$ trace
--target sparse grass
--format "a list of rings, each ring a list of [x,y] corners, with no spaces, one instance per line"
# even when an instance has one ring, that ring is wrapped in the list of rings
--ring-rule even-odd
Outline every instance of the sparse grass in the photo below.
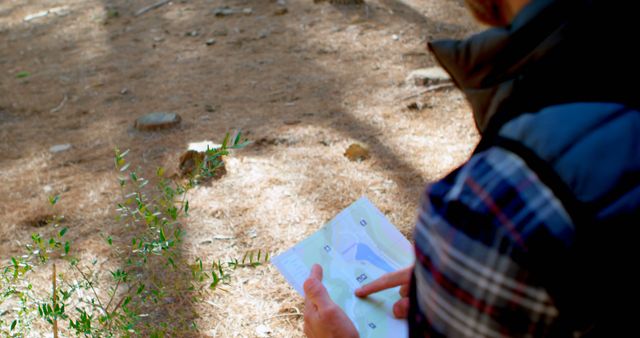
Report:
[[[162,304],[174,301],[178,297],[189,302],[197,302],[208,292],[230,282],[230,273],[239,268],[256,268],[269,260],[269,253],[261,250],[248,252],[242,258],[223,262],[219,259],[204,258],[212,263],[205,264],[201,257],[190,264],[183,258],[180,247],[185,233],[182,225],[190,210],[188,192],[201,182],[215,176],[229,150],[243,148],[246,144],[238,133],[232,140],[228,133],[219,148],[208,149],[196,166],[198,170],[186,180],[166,178],[163,168],[157,168],[155,185],[138,173],[126,159],[128,151],[116,151],[114,161],[122,198],[117,204],[117,222],[131,231],[127,239],[114,239],[111,234],[99,233],[121,265],[102,278],[96,268],[97,260],[85,261],[76,254],[71,241],[67,240],[69,228],[60,226],[63,216],[54,215],[36,219],[35,226],[56,228],[53,236],[47,238],[37,232],[33,233],[23,255],[11,257],[2,268],[0,282],[0,305],[13,304],[14,308],[0,317],[0,334],[9,337],[26,337],[30,332],[34,321],[41,319],[48,323],[54,336],[63,335],[102,337],[137,335],[152,336],[173,336],[198,328],[192,317],[163,316]],[[34,288],[33,278],[34,272],[48,267],[52,270],[50,276],[51,290]],[[54,208],[59,201],[59,195],[49,197],[49,204]]]
[[[156,166],[164,166],[170,176],[189,142],[203,141],[207,134],[220,135],[230,128],[241,128],[257,142],[227,158],[227,176],[191,191],[189,214],[181,247],[182,258],[190,265],[200,256],[206,269],[212,261],[208,257],[229,261],[256,247],[283,251],[312,233],[363,194],[368,196],[409,239],[423,183],[437,179],[462,162],[478,142],[469,108],[459,91],[447,90],[419,97],[425,108],[419,111],[405,109],[407,103],[397,100],[416,92],[399,85],[411,70],[436,65],[425,48],[425,41],[445,37],[461,37],[478,30],[460,1],[438,0],[420,1],[366,0],[367,6],[336,6],[305,0],[287,0],[287,15],[271,16],[278,5],[272,1],[251,1],[254,15],[213,18],[209,13],[221,4],[207,1],[179,1],[134,19],[130,16],[142,5],[137,1],[117,0],[32,0],[24,1],[0,1],[0,72],[7,75],[0,85],[0,257],[18,256],[33,231],[55,237],[53,227],[33,228],[24,221],[52,213],[46,202],[48,194],[62,196],[53,214],[64,214],[72,253],[97,270],[96,278],[107,282],[111,272],[123,267],[111,247],[97,233],[111,234],[114,245],[122,245],[132,234],[113,220],[113,208],[119,200],[111,152],[116,145],[131,150],[128,157],[149,170],[143,176],[154,177]],[[271,264],[255,269],[237,269],[230,275],[229,282],[195,303],[181,297],[169,297],[144,320],[149,322],[167,315],[197,324],[203,337],[255,337],[257,325],[270,326],[273,337],[301,337],[303,301]],[[178,111],[184,120],[179,128],[155,133],[138,133],[130,128],[136,116],[158,110]],[[360,163],[350,162],[342,155],[352,142],[370,147],[371,158]],[[32,272],[35,289],[51,290],[51,265]],[[63,5],[72,12],[66,16],[49,16],[25,24],[24,16]],[[52,326],[38,319],[33,325],[34,336],[44,336]],[[47,150],[51,145],[69,143],[74,149],[54,155]],[[115,8],[121,15],[105,24],[106,8]],[[148,276],[162,276],[163,266],[149,266]],[[49,113],[67,94],[70,99],[59,112]],[[14,78],[23,69],[33,74],[26,79]],[[184,37],[184,33],[200,29],[200,37]],[[0,313],[15,306],[7,303],[0,306]],[[204,44],[212,37],[218,41],[213,47]],[[67,274],[63,264],[58,264],[58,272]],[[270,32],[266,38],[258,39],[262,31]],[[183,283],[184,278],[165,276]]]

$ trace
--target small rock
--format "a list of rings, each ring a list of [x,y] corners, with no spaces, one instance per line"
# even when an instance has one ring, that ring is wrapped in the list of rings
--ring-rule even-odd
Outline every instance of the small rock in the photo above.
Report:
[[[424,86],[438,84],[446,82],[451,81],[449,74],[443,69],[439,67],[431,67],[427,68],[414,70],[407,76],[406,83],[411,84],[418,86]]]
[[[212,13],[216,16],[220,17],[227,16],[231,15],[235,13],[235,11],[227,6],[223,6],[225,7],[219,7],[212,10]]]
[[[199,152],[194,150],[188,150],[180,156],[179,163],[179,168],[181,176],[186,176],[191,174],[195,174],[198,167],[204,160],[204,153]]]
[[[366,148],[358,144],[355,144],[355,143],[350,145],[347,149],[344,154],[345,157],[352,161],[362,161],[367,159],[370,157],[369,150]]]
[[[204,106],[205,110],[206,111],[210,113],[214,112],[216,111],[216,107],[213,105],[209,104],[205,104]]]
[[[274,11],[274,15],[278,16],[279,15],[283,15],[288,13],[288,9],[286,7],[283,7],[279,8]]]
[[[187,36],[196,37],[199,35],[199,32],[196,30],[191,31],[184,34]]]
[[[393,36],[392,34],[392,38],[394,41],[398,41],[400,39],[399,35],[395,34]]]
[[[179,124],[181,121],[181,117],[177,113],[167,112],[153,112],[136,119],[134,126],[137,129],[143,131],[149,131],[169,128]]]
[[[256,326],[256,336],[261,338],[270,337],[272,332],[272,329],[269,327],[263,324]]]
[[[211,244],[213,242],[210,240],[204,240],[206,241],[202,241],[198,244],[203,245]]]
[[[71,144],[60,144],[49,147],[49,151],[52,153],[58,153],[66,151],[70,149],[71,148]]]
[[[286,6],[286,1],[284,0],[277,0],[276,4],[280,6]]]
[[[164,41],[164,37],[154,37],[153,40],[154,42],[158,43]]]
[[[216,42],[216,40],[212,38],[210,40],[209,38],[206,42],[206,45],[209,46],[214,45]]]
[[[53,188],[49,185],[45,185],[43,188],[43,190],[45,193],[49,193],[52,192]]]
[[[242,10],[242,14],[243,13],[247,15],[251,15],[253,13],[253,9],[251,8],[245,8]]]
[[[268,37],[269,33],[269,31],[265,30],[261,30],[258,35],[259,40],[260,39],[264,39],[264,38]]]
[[[129,92],[128,88],[124,87],[126,88],[123,88],[120,92],[121,95],[125,95],[129,93]]]

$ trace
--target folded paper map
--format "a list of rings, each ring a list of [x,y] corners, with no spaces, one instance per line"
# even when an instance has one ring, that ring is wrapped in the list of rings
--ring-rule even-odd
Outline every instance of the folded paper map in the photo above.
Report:
[[[320,264],[323,269],[323,283],[332,299],[336,303],[343,309],[359,331],[361,337],[407,337],[407,326],[406,321],[393,318],[392,305],[400,299],[398,287],[371,295],[363,299],[356,297],[353,292],[358,288],[373,281],[384,274],[407,267],[414,262],[413,247],[407,240],[366,197],[362,197],[343,211],[318,231],[282,254],[272,258],[272,262],[296,290],[304,296],[303,283],[307,279],[314,264]]]

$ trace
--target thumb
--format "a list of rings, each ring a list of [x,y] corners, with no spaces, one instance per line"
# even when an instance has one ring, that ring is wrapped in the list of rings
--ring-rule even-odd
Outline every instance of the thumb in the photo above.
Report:
[[[314,264],[312,267],[311,272],[309,278],[314,278],[320,280],[318,281],[322,281],[323,277],[323,272],[322,267],[318,264]]]
[[[303,288],[306,296],[313,304],[319,308],[325,308],[331,306],[333,303],[326,289],[322,284],[322,268],[317,264],[312,267],[311,273],[309,277],[304,283]]]

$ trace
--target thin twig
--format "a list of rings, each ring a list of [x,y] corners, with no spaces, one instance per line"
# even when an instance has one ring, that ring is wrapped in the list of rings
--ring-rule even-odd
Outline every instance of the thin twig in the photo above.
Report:
[[[57,314],[55,313],[57,308],[57,295],[56,288],[57,290],[56,283],[56,266],[57,265],[53,264],[53,273],[52,277],[53,291],[53,307],[54,311],[53,326],[53,334],[54,338],[58,338],[58,329]]]
[[[293,313],[288,313],[273,315],[269,317],[268,317],[264,320],[270,320],[276,318],[284,317],[303,316],[303,315],[297,307],[293,307],[293,309],[296,311]]]
[[[122,279],[118,279],[116,286],[110,299],[106,307],[107,312],[113,300],[114,299],[120,284],[121,280]]]
[[[93,293],[97,300],[100,307],[106,315],[107,314],[108,314],[107,310],[104,307],[96,291],[93,286],[93,284],[80,268],[76,265],[74,265],[74,266],[78,272],[82,275],[83,279],[88,283]]]
[[[444,89],[455,86],[453,82],[450,82],[446,83],[438,84],[434,85],[431,85],[421,92],[402,98],[402,100],[405,100],[414,98],[420,96],[429,92],[437,91],[441,89]]]
[[[110,314],[108,312],[107,314],[109,319],[109,323],[107,327],[110,331],[113,321],[111,319],[116,312],[117,310],[129,294],[129,293],[132,289],[130,286],[127,291],[124,294],[119,301],[115,306],[113,310]]]
[[[135,12],[134,16],[136,16],[136,17],[146,13],[147,12],[156,9],[165,5],[172,1],[170,0],[162,0],[146,7],[140,9],[136,12]]]
[[[63,99],[58,106],[55,107],[50,110],[50,113],[55,113],[59,111],[59,110],[63,108],[68,99],[68,95],[67,97],[66,93]]]

